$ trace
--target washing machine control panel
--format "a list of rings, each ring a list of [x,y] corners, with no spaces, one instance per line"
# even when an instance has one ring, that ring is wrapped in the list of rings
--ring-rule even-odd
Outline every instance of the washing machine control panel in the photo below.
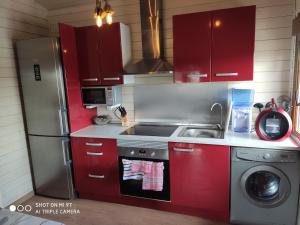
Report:
[[[255,149],[238,149],[235,156],[234,157],[238,160],[248,160],[252,161],[271,162],[297,162],[298,158],[298,156],[297,152],[286,151],[276,150],[263,149],[259,150]]]
[[[267,160],[268,159],[272,158],[272,155],[269,153],[265,153],[263,156],[263,158]]]

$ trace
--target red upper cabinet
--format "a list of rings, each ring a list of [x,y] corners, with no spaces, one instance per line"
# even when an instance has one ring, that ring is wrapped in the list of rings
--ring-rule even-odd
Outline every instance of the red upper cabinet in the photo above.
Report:
[[[103,25],[100,30],[100,60],[101,74],[102,82],[104,85],[119,84],[123,84],[122,80],[123,66],[122,53],[121,38],[121,34],[120,23],[116,23],[111,25]]]
[[[101,80],[99,64],[98,58],[99,56],[99,29],[95,26],[84,27],[76,28],[76,36],[78,56],[78,62],[80,78],[81,83],[83,86],[92,85],[101,85]]]
[[[229,222],[229,198],[230,176],[230,146],[221,146],[181,143],[169,143],[170,159],[171,200],[176,207],[180,208],[182,212],[186,212],[193,215],[215,220],[225,221]]]
[[[212,81],[234,81],[253,80],[253,70],[255,35],[255,15],[256,9],[254,5],[249,7],[243,7],[216,11],[213,15],[212,44]]]
[[[96,116],[97,112],[93,109],[85,109],[82,104],[79,78],[78,67],[76,40],[75,30],[73,27],[63,24],[59,24],[59,28],[62,58],[64,69],[66,92],[68,106],[69,120],[70,124],[71,132],[77,131],[91,124],[92,118]]]
[[[197,13],[185,15],[179,15],[173,17],[173,24],[174,68],[175,71],[174,78],[176,82],[205,82],[210,81],[211,71],[211,62],[210,58],[211,46],[211,17],[212,17],[210,12],[205,12],[203,13]]]
[[[131,41],[129,27],[120,23],[114,23],[110,25],[104,24],[100,29],[96,26],[80,27],[76,29],[77,46],[78,50],[79,72],[81,83],[82,86],[105,85],[109,85],[122,84],[123,82],[122,76],[123,68],[131,59]]]
[[[255,18],[256,6],[243,7],[205,12],[175,16],[173,18],[173,37],[175,82],[192,82],[215,81],[236,81],[253,80],[254,45],[255,43]]]

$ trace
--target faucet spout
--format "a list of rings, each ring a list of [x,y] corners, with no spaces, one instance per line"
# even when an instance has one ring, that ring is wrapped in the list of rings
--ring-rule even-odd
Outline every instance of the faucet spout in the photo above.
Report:
[[[222,130],[223,122],[223,107],[221,103],[215,102],[217,103],[214,103],[211,107],[211,111],[213,111],[216,106],[219,106],[220,108],[220,127]]]

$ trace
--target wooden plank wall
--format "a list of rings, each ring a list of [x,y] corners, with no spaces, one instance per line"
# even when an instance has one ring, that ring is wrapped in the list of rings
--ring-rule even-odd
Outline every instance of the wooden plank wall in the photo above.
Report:
[[[227,8],[251,5],[257,5],[255,51],[254,82],[233,83],[231,86],[256,88],[256,100],[265,103],[272,97],[276,98],[283,94],[288,94],[289,90],[289,79],[291,55],[292,38],[291,33],[291,26],[295,11],[295,0],[183,0],[163,0],[164,13],[163,17],[164,21],[164,33],[165,51],[167,59],[171,62],[173,61],[173,52],[172,47],[173,43],[172,34],[172,15]],[[141,40],[139,10],[139,0],[111,0],[110,2],[115,11],[115,15],[114,20],[130,25],[132,34],[133,56],[135,61],[141,58]],[[52,35],[57,35],[57,23],[62,22],[76,26],[84,26],[94,24],[94,20],[92,14],[94,6],[94,2],[88,1],[85,5],[81,5],[49,11],[50,31]]]
[[[0,3],[0,197],[0,206],[6,206],[28,193],[32,191],[32,184],[29,165],[23,122],[18,85],[17,78],[15,60],[13,48],[13,44],[15,40],[40,37],[49,35],[49,30],[47,17],[48,11],[33,0],[2,0]]]

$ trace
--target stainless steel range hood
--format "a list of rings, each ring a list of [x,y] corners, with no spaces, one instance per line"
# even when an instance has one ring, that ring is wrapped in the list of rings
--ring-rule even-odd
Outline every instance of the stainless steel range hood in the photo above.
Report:
[[[130,64],[124,68],[124,75],[152,74],[160,74],[165,73],[172,74],[173,70],[172,65],[165,60],[164,59],[163,37],[162,16],[162,0],[140,0],[141,27],[142,37],[142,43],[143,59],[135,64]]]

